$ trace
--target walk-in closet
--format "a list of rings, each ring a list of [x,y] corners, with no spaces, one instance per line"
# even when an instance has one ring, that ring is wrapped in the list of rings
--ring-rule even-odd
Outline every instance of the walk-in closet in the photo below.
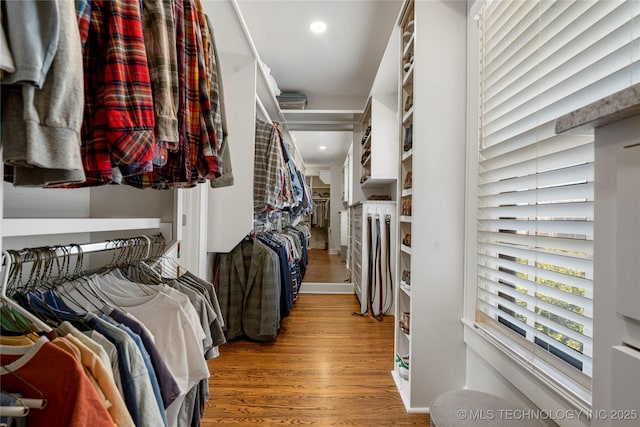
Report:
[[[0,427],[156,427],[316,425],[384,426],[389,425],[457,426],[638,427],[640,421],[640,0],[0,0],[0,132],[4,182],[0,187]]]

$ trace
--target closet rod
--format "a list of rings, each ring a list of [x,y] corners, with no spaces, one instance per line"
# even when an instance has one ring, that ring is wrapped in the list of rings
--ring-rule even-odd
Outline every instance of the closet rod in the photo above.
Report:
[[[272,121],[264,105],[258,96],[256,96],[256,104],[260,113],[262,113],[263,117],[263,121],[264,120],[268,122],[271,123]]]
[[[137,246],[144,244],[147,249],[147,254],[151,250],[151,246],[155,242],[147,236],[143,235],[134,237],[128,238],[110,240],[99,242],[80,244],[71,244],[63,246],[56,246],[55,255],[59,257],[75,255],[79,253],[85,254],[120,249],[127,247]],[[33,248],[26,248],[18,251],[12,251],[13,257],[19,256],[21,262],[31,262],[35,260],[34,255]],[[161,236],[160,234],[153,237]]]

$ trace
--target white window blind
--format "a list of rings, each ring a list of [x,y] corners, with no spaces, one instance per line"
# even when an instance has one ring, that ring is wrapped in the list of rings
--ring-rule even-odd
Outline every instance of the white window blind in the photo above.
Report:
[[[545,361],[588,388],[592,370],[593,290],[593,246],[594,156],[593,137],[589,135],[555,135],[555,118],[640,82],[640,1],[549,1],[494,1],[485,3],[480,16],[480,110],[477,322],[490,324],[527,350],[533,364],[538,360]]]

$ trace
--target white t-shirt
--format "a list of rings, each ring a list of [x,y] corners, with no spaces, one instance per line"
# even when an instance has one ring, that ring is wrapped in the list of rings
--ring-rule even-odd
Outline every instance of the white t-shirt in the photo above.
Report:
[[[170,426],[177,426],[177,416],[184,397],[188,391],[202,380],[209,377],[208,366],[203,356],[202,341],[204,334],[198,321],[195,325],[200,328],[199,335],[195,332],[193,317],[187,314],[179,301],[163,292],[159,292],[155,295],[137,296],[127,296],[122,294],[122,287],[117,284],[120,279],[102,277],[96,284],[95,290],[104,293],[105,297],[122,309],[132,315],[147,327],[155,337],[155,343],[159,353],[163,358],[180,389],[180,395],[167,409],[167,418]],[[134,289],[137,285],[129,283],[124,285]]]

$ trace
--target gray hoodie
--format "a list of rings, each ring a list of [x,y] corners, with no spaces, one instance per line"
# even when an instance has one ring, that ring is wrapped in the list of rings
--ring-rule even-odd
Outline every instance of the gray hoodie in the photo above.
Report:
[[[4,149],[4,161],[15,166],[14,185],[42,186],[84,181],[85,177],[80,152],[80,129],[82,124],[84,103],[82,51],[75,9],[74,0],[61,0],[39,1],[6,1],[7,18],[18,25],[7,26],[9,42],[16,64],[16,72],[5,76],[3,82],[2,137]],[[7,82],[20,82],[7,91],[3,85]],[[41,30],[53,27],[50,20],[57,23],[55,32]],[[57,48],[49,61],[53,39]],[[42,83],[34,80],[40,76],[44,76]],[[34,58],[28,62],[22,58],[28,56]],[[33,34],[26,38],[24,32]]]

